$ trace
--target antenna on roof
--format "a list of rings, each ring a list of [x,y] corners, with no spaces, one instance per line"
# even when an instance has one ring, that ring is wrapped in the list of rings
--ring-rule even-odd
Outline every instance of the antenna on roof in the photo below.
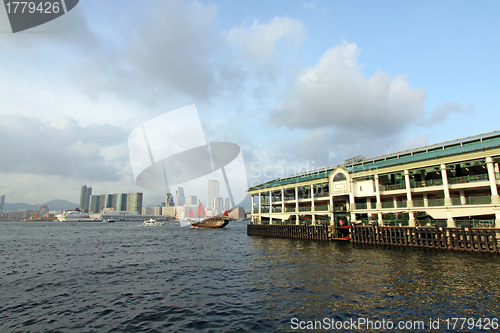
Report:
[[[360,155],[344,160],[344,167],[349,165],[353,165],[354,164],[362,161],[365,160],[365,157],[361,155]]]

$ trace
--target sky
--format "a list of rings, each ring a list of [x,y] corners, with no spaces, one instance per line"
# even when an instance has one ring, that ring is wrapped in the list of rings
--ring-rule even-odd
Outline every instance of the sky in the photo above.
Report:
[[[195,103],[207,142],[231,142],[241,147],[249,187],[296,172],[340,164],[346,159],[358,155],[370,157],[492,131],[499,130],[500,25],[498,1],[280,1],[82,0],[70,12],[50,22],[22,32],[12,33],[5,8],[0,9],[0,194],[6,194],[6,202],[42,203],[54,199],[64,199],[78,203],[81,185],[92,186],[94,194],[143,191],[145,205],[164,203],[165,190],[142,189],[135,181],[128,149],[128,138],[132,131],[150,119]],[[202,190],[195,194],[205,201],[206,189]]]

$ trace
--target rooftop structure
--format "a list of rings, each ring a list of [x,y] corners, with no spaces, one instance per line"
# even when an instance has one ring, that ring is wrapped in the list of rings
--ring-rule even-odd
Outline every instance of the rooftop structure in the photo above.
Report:
[[[362,222],[375,221],[383,225],[416,225],[425,221],[445,220],[449,226],[454,226],[464,220],[475,220],[480,224],[500,227],[500,198],[498,194],[500,151],[500,130],[478,135],[384,155],[368,158],[357,156],[339,165],[297,174],[274,180],[249,188],[248,192],[252,195],[252,213],[254,223],[307,224],[327,223],[334,224],[340,221]]]

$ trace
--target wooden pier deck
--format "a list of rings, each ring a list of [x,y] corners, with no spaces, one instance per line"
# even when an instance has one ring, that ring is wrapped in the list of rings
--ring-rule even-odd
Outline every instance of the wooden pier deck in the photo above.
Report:
[[[439,226],[431,227],[395,227],[373,226],[351,226],[350,233],[328,225],[272,225],[248,224],[247,229],[247,235],[254,235],[287,238],[293,238],[328,241],[337,240],[351,240],[351,242],[381,245],[406,246],[419,247],[446,250],[473,252],[499,253],[500,243],[500,229],[486,228],[472,228],[468,226],[457,228],[451,228]]]

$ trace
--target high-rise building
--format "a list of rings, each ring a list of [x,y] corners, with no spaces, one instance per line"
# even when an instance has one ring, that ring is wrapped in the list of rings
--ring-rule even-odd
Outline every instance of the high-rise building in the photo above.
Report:
[[[99,212],[103,211],[103,208],[106,208],[106,198],[107,194],[100,194],[99,207]]]
[[[0,198],[0,211],[3,211],[4,210],[5,196],[6,195],[1,195]]]
[[[165,206],[168,207],[175,207],[175,204],[173,195],[171,193],[167,193],[166,196],[166,201]]]
[[[105,204],[104,208],[113,208],[112,202],[113,200],[113,194],[106,194],[105,199]]]
[[[117,195],[117,201],[116,210],[119,211],[126,211],[127,207],[126,208],[127,202],[127,194],[125,193],[120,193],[118,194]]]
[[[193,195],[189,195],[187,201],[189,202],[186,204],[191,205],[197,205],[197,196]]]
[[[230,208],[230,201],[229,197],[226,197],[224,200],[224,210],[229,210]]]
[[[219,197],[219,184],[218,180],[208,180],[207,193],[207,209],[212,210],[214,210],[214,202],[215,198]]]
[[[39,204],[38,206],[39,216],[45,216],[47,213],[48,215],[49,209],[47,205]]]
[[[218,197],[214,199],[214,205],[215,215],[220,215],[223,211],[223,199],[222,197]]]
[[[175,206],[181,206],[185,205],[185,198],[184,191],[182,187],[178,187],[176,191],[175,198]]]
[[[79,206],[80,210],[85,211],[83,212],[88,212],[89,210],[90,197],[92,193],[92,188],[85,185],[84,184],[81,188],[80,201]]]
[[[89,212],[96,213],[100,212],[100,196],[98,195],[92,195],[90,196],[89,205]]]
[[[136,212],[136,214],[141,214],[142,210],[143,193],[137,192],[133,192],[135,193],[128,193],[127,196],[127,211]]]

